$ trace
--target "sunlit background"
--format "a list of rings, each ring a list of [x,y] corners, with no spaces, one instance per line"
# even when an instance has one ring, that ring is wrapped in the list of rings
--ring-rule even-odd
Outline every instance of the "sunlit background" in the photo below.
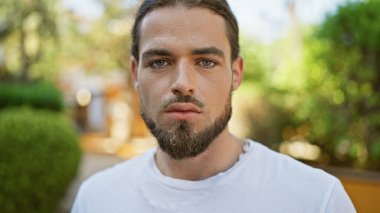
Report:
[[[137,156],[156,144],[154,139],[149,133],[139,115],[139,99],[134,89],[129,69],[131,29],[135,12],[141,0],[1,0],[0,5],[0,212],[19,212],[28,208],[32,212],[68,212],[80,181],[94,172],[118,162]],[[314,166],[327,170],[340,178],[354,202],[359,212],[380,212],[380,205],[376,200],[380,195],[380,14],[380,1],[371,0],[354,1],[336,0],[270,0],[264,1],[230,0],[231,7],[238,19],[241,32],[241,53],[245,60],[245,75],[243,84],[234,94],[233,101],[234,113],[229,128],[237,135],[258,141],[271,148]]]

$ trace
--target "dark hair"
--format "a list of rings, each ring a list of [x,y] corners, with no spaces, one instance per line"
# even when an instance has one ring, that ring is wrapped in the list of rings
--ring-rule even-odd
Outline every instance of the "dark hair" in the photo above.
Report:
[[[240,49],[239,42],[239,30],[236,18],[232,12],[226,0],[144,0],[137,12],[134,25],[132,31],[132,54],[138,62],[139,58],[139,51],[140,31],[141,23],[144,17],[151,11],[157,8],[171,6],[177,6],[181,5],[190,8],[195,7],[199,7],[207,9],[223,17],[225,21],[227,34],[229,41],[231,49],[231,58],[235,59],[238,57]]]

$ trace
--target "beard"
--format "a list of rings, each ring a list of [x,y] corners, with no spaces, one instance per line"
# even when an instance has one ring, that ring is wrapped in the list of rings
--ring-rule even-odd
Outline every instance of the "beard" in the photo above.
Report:
[[[142,104],[141,115],[143,119],[150,131],[157,140],[160,149],[168,154],[172,159],[181,160],[192,158],[197,156],[205,151],[214,140],[226,127],[231,117],[232,113],[231,99],[232,93],[231,90],[228,99],[221,114],[209,125],[199,132],[195,132],[188,121],[175,121],[171,127],[166,129],[159,126],[148,116],[146,114]],[[163,105],[164,109],[171,104],[176,103],[192,103],[200,107],[204,105],[192,96],[187,96],[177,95],[175,98],[171,99]]]

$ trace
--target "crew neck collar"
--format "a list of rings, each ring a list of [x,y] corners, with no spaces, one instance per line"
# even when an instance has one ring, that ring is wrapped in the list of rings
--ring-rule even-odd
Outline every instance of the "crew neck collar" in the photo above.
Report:
[[[185,191],[193,190],[197,190],[206,188],[210,187],[214,185],[218,185],[230,180],[230,179],[235,177],[238,173],[234,171],[242,167],[246,162],[248,157],[252,155],[252,151],[254,144],[251,140],[245,138],[245,145],[244,152],[239,156],[239,160],[235,164],[225,171],[219,173],[205,179],[194,181],[182,179],[173,178],[165,175],[161,173],[157,166],[155,159],[155,154],[157,151],[157,147],[150,155],[149,164],[151,176],[156,180],[167,187],[172,188],[178,190],[187,190]]]

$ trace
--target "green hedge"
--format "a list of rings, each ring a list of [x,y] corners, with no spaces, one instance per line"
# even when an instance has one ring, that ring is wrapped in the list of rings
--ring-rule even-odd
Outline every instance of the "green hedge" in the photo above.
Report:
[[[32,82],[28,83],[14,82],[0,82],[0,109],[7,107],[26,105],[30,106],[34,108],[40,108],[49,109],[55,111],[61,111],[63,108],[63,100],[62,93],[53,85],[49,83],[45,82]]]
[[[78,142],[78,136],[70,122],[63,116],[57,113],[45,110],[38,110],[24,107],[22,108],[11,108],[0,111],[0,212],[5,213],[18,213],[22,212],[35,213],[48,213],[55,212],[69,185],[76,175],[80,159],[81,153]]]

